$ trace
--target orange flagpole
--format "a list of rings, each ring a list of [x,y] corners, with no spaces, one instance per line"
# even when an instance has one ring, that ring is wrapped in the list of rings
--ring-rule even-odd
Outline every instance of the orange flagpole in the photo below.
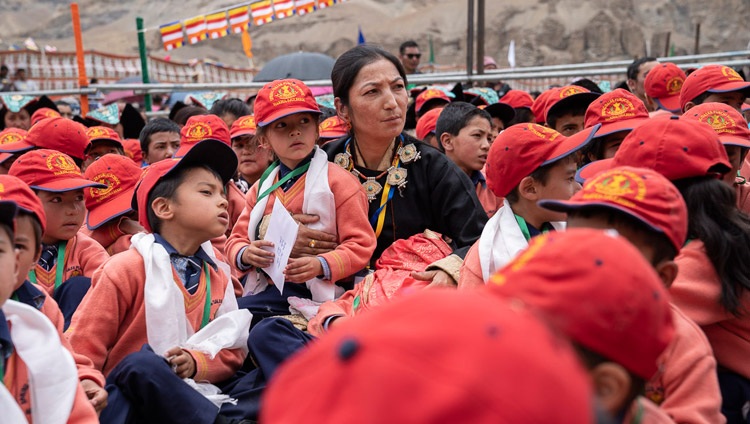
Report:
[[[77,62],[78,66],[79,82],[79,87],[84,88],[88,86],[88,79],[86,74],[84,53],[82,39],[79,11],[77,3],[71,3],[72,23],[75,40]],[[80,97],[81,116],[85,116],[89,112],[88,95],[82,93]]]

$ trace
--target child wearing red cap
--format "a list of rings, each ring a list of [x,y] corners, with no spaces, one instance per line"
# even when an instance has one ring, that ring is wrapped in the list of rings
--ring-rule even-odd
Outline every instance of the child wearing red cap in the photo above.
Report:
[[[98,242],[106,249],[108,254],[113,255],[129,249],[131,236],[145,230],[138,222],[137,215],[131,207],[131,201],[138,181],[141,174],[141,168],[126,156],[115,154],[105,154],[90,165],[84,173],[84,178],[106,185],[106,188],[86,188],[84,191],[87,213],[85,221],[86,226],[81,231]]]
[[[216,416],[220,410],[201,394],[217,388],[203,386],[204,382],[221,385],[226,394],[232,390],[221,383],[233,376],[244,360],[246,341],[251,317],[246,311],[237,309],[235,296],[240,287],[234,285],[227,265],[219,261],[209,240],[223,234],[228,223],[227,204],[223,188],[236,171],[237,159],[229,146],[215,139],[205,139],[188,150],[183,158],[161,161],[148,167],[144,172],[134,198],[141,225],[150,233],[141,233],[131,238],[133,248],[112,257],[94,274],[92,287],[76,313],[67,335],[75,350],[89,357],[107,378],[110,402],[102,414],[102,422],[110,422],[119,414],[129,413],[138,422],[180,422],[184,420],[202,423],[225,422]],[[194,380],[200,387],[183,382],[186,377]]]
[[[244,116],[235,121],[230,129],[231,145],[237,156],[239,161],[238,174],[235,180],[235,185],[240,188],[243,194],[242,204],[240,211],[244,208],[244,195],[255,182],[260,178],[264,171],[273,161],[272,152],[263,146],[260,146],[256,137],[257,127],[253,116]]]
[[[575,85],[563,86],[565,87],[556,88],[548,95],[545,107],[545,121],[547,126],[555,130],[566,137],[577,133],[584,129],[584,123],[586,111],[589,105],[600,96],[599,94],[592,92],[585,88]]]
[[[344,290],[335,284],[366,267],[376,246],[376,238],[369,222],[367,197],[360,184],[345,170],[333,163],[329,163],[326,154],[315,145],[318,134],[317,118],[320,112],[310,89],[299,80],[288,79],[268,83],[260,90],[254,109],[260,143],[274,151],[279,160],[266,170],[263,176],[248,192],[246,206],[227,243],[227,255],[245,280],[245,292],[249,294],[238,301],[258,318],[289,314],[288,297],[292,296],[320,302],[331,300],[341,295]],[[260,269],[273,263],[274,254],[262,248],[273,247],[270,242],[262,240],[275,200],[279,200],[290,213],[319,215],[320,219],[315,229],[338,235],[338,246],[331,251],[317,256],[291,258],[285,269],[285,279],[295,284],[284,284],[283,293],[269,283]],[[394,178],[404,178],[401,174],[396,173]]]
[[[439,149],[439,145],[436,133],[436,127],[437,121],[443,109],[444,108],[435,108],[426,113],[417,121],[416,130],[416,138],[427,144]]]
[[[16,301],[18,294],[15,288],[19,271],[18,253],[14,248],[14,217],[17,207],[14,201],[6,200],[4,192],[0,204],[0,267],[3,271],[0,275],[0,359],[0,407],[5,423],[44,422],[97,423],[98,418],[79,381],[74,361],[62,338],[61,329],[56,327],[35,307]],[[26,188],[19,180],[16,187]]]
[[[514,118],[508,123],[507,127],[520,123],[534,123],[535,119],[531,109],[534,101],[530,94],[521,90],[510,89],[499,99],[499,103],[503,103],[508,105],[514,109]]]
[[[85,158],[81,167],[84,172],[90,164],[101,157],[106,154],[125,155],[124,150],[123,143],[117,132],[110,128],[101,126],[87,128],[86,132],[89,142],[84,151]]]
[[[617,167],[599,174],[587,181],[582,190],[572,196],[569,201],[541,201],[540,206],[567,214],[567,228],[587,228],[614,229],[634,245],[652,265],[666,288],[671,285],[678,271],[674,259],[684,244],[687,236],[687,207],[678,190],[663,176],[655,171],[643,168]],[[676,331],[674,339],[661,358],[659,372],[646,383],[646,396],[657,404],[677,422],[710,423],[725,422],[721,410],[721,398],[716,371],[716,363],[709,343],[701,329],[674,304],[670,303]]]
[[[742,105],[750,93],[750,82],[745,81],[734,69],[723,65],[706,65],[693,72],[685,78],[680,93],[680,105],[683,113],[695,106],[703,103],[712,102],[724,103],[741,112]]]
[[[492,217],[502,204],[502,200],[489,190],[482,170],[487,160],[487,155],[493,140],[491,118],[487,112],[468,103],[462,102],[453,102],[444,107],[437,121],[435,130],[440,148],[471,180],[476,189],[477,196],[488,217]]]
[[[644,83],[646,102],[655,106],[655,110],[648,113],[651,117],[667,115],[682,115],[682,110],[680,104],[680,92],[686,76],[685,72],[672,62],[662,62],[657,65],[648,71]]]
[[[592,379],[599,404],[621,423],[673,423],[671,419],[653,403],[639,396],[648,380],[658,371],[658,359],[673,340],[674,328],[667,289],[642,254],[625,239],[612,232],[590,229],[572,229],[567,231],[546,234],[534,239],[526,250],[509,263],[490,279],[486,291],[515,303],[520,303],[548,319],[551,325],[570,338]]]
[[[439,88],[433,87],[429,87],[421,92],[416,98],[415,103],[415,111],[417,119],[418,119],[430,110],[437,108],[443,107],[450,103],[451,99],[445,91]]]
[[[515,125],[499,134],[490,148],[486,169],[488,186],[496,196],[505,198],[501,207],[485,226],[479,239],[470,249],[461,267],[458,283],[458,288],[468,288],[484,285],[491,274],[501,267],[527,246],[531,238],[544,232],[564,228],[560,222],[565,220],[565,216],[539,207],[536,202],[543,199],[553,199],[566,200],[581,188],[575,180],[576,166],[575,153],[585,147],[598,129],[597,125],[568,138],[549,128],[527,123]]]
[[[341,138],[349,134],[349,128],[347,123],[338,116],[335,115],[323,120],[319,125],[319,136],[318,145],[322,146],[324,144],[330,141]]]
[[[46,216],[45,231],[42,237],[42,252],[36,267],[29,275],[30,280],[40,286],[57,301],[65,318],[65,328],[67,328],[73,313],[90,286],[91,277],[96,269],[109,258],[107,252],[94,240],[80,232],[86,213],[84,202],[83,189],[88,187],[105,188],[105,185],[85,179],[71,157],[57,151],[44,149],[30,151],[21,156],[10,168],[9,175],[14,176],[25,182],[39,197],[44,208]]]

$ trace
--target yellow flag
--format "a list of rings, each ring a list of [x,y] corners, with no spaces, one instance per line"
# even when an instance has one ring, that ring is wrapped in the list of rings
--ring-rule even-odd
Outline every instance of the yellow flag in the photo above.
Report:
[[[243,49],[247,57],[251,59],[253,58],[252,47],[252,40],[250,36],[248,31],[245,29],[243,29],[242,34],[242,43]]]

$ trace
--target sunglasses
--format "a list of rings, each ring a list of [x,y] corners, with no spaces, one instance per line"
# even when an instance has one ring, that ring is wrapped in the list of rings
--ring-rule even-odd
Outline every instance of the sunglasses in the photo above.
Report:
[[[418,54],[406,54],[405,56],[410,59],[417,59],[421,58],[421,53],[416,53]]]

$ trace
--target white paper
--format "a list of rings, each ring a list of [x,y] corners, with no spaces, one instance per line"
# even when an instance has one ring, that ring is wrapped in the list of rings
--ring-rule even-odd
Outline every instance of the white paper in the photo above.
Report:
[[[274,261],[272,265],[263,269],[280,292],[283,293],[284,283],[284,276],[283,272],[288,262],[298,231],[298,225],[280,201],[276,197],[273,207],[267,230],[264,239],[273,243],[273,248],[268,247],[264,247],[264,250],[272,251],[275,255]]]

